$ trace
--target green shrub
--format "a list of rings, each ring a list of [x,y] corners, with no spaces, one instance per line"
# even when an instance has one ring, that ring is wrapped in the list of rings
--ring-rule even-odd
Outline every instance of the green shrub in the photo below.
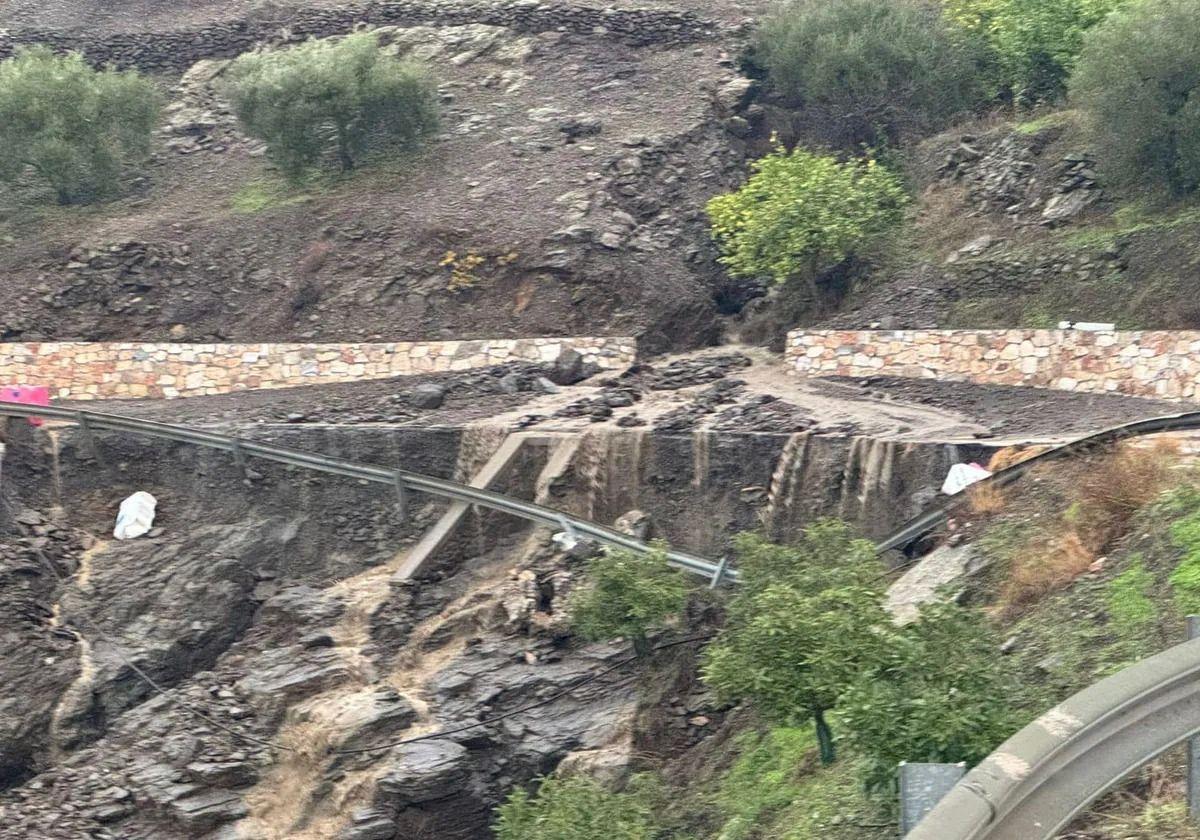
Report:
[[[806,121],[820,123],[834,143],[846,147],[864,142],[872,146],[944,125],[950,117],[976,106],[982,92],[969,40],[958,36],[932,6],[910,0],[792,0],[766,18],[755,41],[754,56],[766,69],[774,89],[792,103],[804,107]]]
[[[790,726],[813,721],[824,764],[834,761],[832,732],[825,716],[863,670],[882,660],[891,626],[882,606],[881,568],[869,543],[854,539],[844,523],[822,522],[809,528],[796,546],[772,546],[755,537],[741,537],[737,545],[742,582],[729,605],[726,627],[705,652],[702,677],[725,699],[749,699],[769,721]]]
[[[1088,34],[1071,86],[1071,95],[1084,117],[1101,164],[1119,182],[1157,181],[1179,194],[1195,190],[1200,183],[1200,9],[1193,0],[1145,0],[1116,13]]]
[[[664,551],[660,549],[649,553],[625,551],[609,551],[590,562],[587,571],[587,587],[573,594],[569,604],[570,623],[586,639],[598,641],[621,637],[629,638],[639,654],[648,654],[647,632],[684,608],[689,587],[682,572],[668,565]]]
[[[1187,615],[1200,613],[1200,512],[1193,512],[1174,522],[1170,530],[1172,542],[1178,548],[1183,550],[1183,556],[1169,577],[1169,582],[1173,590],[1176,603],[1181,613]]]
[[[725,821],[719,836],[721,840],[740,840],[753,836],[755,828],[761,826],[774,814],[793,804],[799,796],[801,779],[811,767],[815,745],[811,730],[776,726],[764,733],[753,731],[741,734],[737,743],[739,750],[738,758],[722,778],[716,799]]]
[[[1028,102],[1056,98],[1062,94],[1084,43],[1085,33],[1130,0],[943,0],[947,16],[991,50],[997,86]]]
[[[949,604],[934,604],[923,609],[919,620],[903,628],[892,642],[884,665],[864,673],[844,695],[837,714],[857,751],[867,758],[867,783],[874,788],[891,787],[900,761],[977,764],[1015,730],[1017,722],[1012,712],[1016,684],[1005,663],[997,654],[997,643],[978,614]]]
[[[375,139],[410,147],[437,130],[436,90],[420,66],[395,59],[382,48],[373,34],[364,31],[341,39],[315,40],[284,50],[242,55],[227,70],[229,92],[234,110],[246,132],[267,142],[268,154],[288,177],[297,178],[328,154],[334,152],[343,170],[351,169]]]
[[[713,236],[724,253],[721,261],[733,276],[770,278],[780,283],[795,279],[808,283],[815,302],[823,298],[817,283],[820,274],[874,241],[902,220],[907,197],[898,177],[872,160],[842,162],[798,148],[790,153],[780,149],[755,162],[748,182],[735,192],[712,198],[707,206]]]
[[[612,793],[590,778],[573,776],[568,778],[549,777],[542,780],[535,796],[519,789],[511,793],[506,802],[497,808],[497,819],[494,825],[497,840],[653,840],[657,833],[653,812],[652,799],[638,792]]]
[[[19,49],[15,56],[0,63],[0,182],[17,183],[31,171],[53,189],[60,205],[106,196],[115,191],[123,166],[143,159],[150,151],[152,133],[159,111],[159,96],[153,84],[133,71],[93,70],[77,52],[62,57],[42,46]]]
[[[1140,559],[1124,572],[1109,582],[1106,594],[1106,601],[1108,613],[1113,623],[1120,633],[1126,636],[1139,634],[1155,621],[1157,611],[1151,597],[1154,578]]]

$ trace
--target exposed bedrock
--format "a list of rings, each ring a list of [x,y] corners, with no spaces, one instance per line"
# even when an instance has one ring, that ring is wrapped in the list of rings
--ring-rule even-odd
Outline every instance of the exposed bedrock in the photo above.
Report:
[[[79,429],[38,430],[12,423],[3,470],[3,636],[15,653],[0,660],[0,679],[19,700],[0,704],[0,837],[192,838],[485,837],[491,809],[505,791],[565,761],[621,775],[651,746],[650,730],[688,745],[724,712],[690,680],[692,650],[681,648],[646,673],[620,673],[558,698],[576,679],[628,654],[623,645],[580,645],[562,628],[562,609],[579,565],[556,551],[548,533],[493,514],[471,512],[457,528],[449,549],[423,581],[396,580],[410,547],[446,508],[418,495],[403,521],[387,489],[250,459],[245,474],[227,453],[103,432],[92,445]],[[875,536],[913,513],[959,454],[952,447],[813,435],[592,431],[570,444],[522,447],[491,487],[608,522],[648,519],[649,534],[715,557],[725,550],[729,533],[763,525],[781,540],[818,515],[845,515]],[[350,459],[469,480],[503,444],[508,430],[489,425],[429,429],[377,426],[258,425],[240,434]],[[108,540],[116,505],[134,490],[148,490],[160,500],[154,532],[133,542]],[[548,697],[553,702],[494,724],[376,753],[335,755],[331,751],[375,746],[506,714]],[[203,721],[148,688],[130,662],[209,718]],[[237,739],[228,728],[263,741]]]

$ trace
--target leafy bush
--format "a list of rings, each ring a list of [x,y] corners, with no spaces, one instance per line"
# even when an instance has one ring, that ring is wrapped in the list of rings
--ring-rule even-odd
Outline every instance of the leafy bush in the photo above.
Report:
[[[1153,623],[1157,616],[1157,611],[1151,597],[1154,578],[1140,559],[1124,572],[1109,582],[1106,594],[1107,610],[1112,621],[1122,635],[1136,635]]]
[[[567,778],[551,777],[543,779],[535,796],[520,788],[511,793],[505,803],[498,807],[494,826],[497,840],[653,840],[657,832],[653,815],[652,799],[636,791],[621,793],[610,792],[592,778],[572,776]]]
[[[706,651],[702,676],[725,699],[748,699],[773,723],[793,726],[813,720],[823,763],[832,763],[835,755],[832,734],[825,716],[863,669],[880,661],[887,644],[888,618],[882,607],[881,569],[870,543],[854,539],[844,523],[822,522],[810,527],[795,546],[775,546],[749,535],[740,538],[737,546],[742,583],[729,605],[726,627]]]
[[[1017,722],[1012,713],[1015,682],[996,652],[997,644],[978,614],[949,604],[937,604],[923,608],[920,619],[899,631],[888,651],[884,665],[863,674],[844,695],[837,711],[852,744],[868,759],[867,780],[870,787],[890,787],[900,761],[976,764],[1014,731]]]
[[[376,137],[405,147],[415,144],[437,130],[436,90],[420,66],[394,59],[380,46],[374,34],[363,32],[337,40],[315,40],[284,50],[243,55],[228,68],[229,90],[233,108],[246,132],[266,142],[270,156],[288,177],[297,178],[329,152],[334,152],[343,170],[351,169]]]
[[[585,638],[597,641],[621,637],[630,638],[639,654],[648,653],[647,632],[684,608],[689,586],[681,571],[668,566],[664,551],[660,549],[652,552],[609,551],[590,562],[587,571],[588,586],[574,594],[569,604],[570,624]]]
[[[791,102],[804,107],[806,120],[824,125],[835,143],[844,146],[865,143],[873,145],[943,125],[949,118],[976,105],[981,98],[976,63],[968,40],[959,36],[931,6],[908,0],[793,0],[766,18],[759,32],[753,55],[767,70],[774,89]]]
[[[1172,543],[1184,552],[1182,558],[1169,577],[1169,582],[1172,587],[1176,603],[1180,611],[1185,614],[1200,614],[1200,512],[1193,512],[1174,522],[1170,530]]]
[[[872,242],[902,219],[907,197],[898,177],[872,160],[841,162],[832,157],[815,154],[798,148],[789,154],[781,148],[755,162],[748,182],[735,192],[712,198],[707,205],[713,236],[725,254],[721,259],[733,276],[753,277],[766,276],[781,284],[797,277],[808,283],[815,301],[822,298],[816,282],[819,274]]]
[[[61,205],[111,194],[116,188],[123,165],[140,160],[148,154],[159,107],[159,96],[153,84],[133,71],[93,70],[77,52],[61,57],[46,47],[20,48],[15,56],[0,63],[0,180],[14,184],[31,171],[52,187]]]
[[[947,16],[988,47],[992,54],[997,85],[1030,102],[1058,97],[1063,93],[1088,31],[1130,0],[972,0],[943,0]]]
[[[1118,180],[1131,181],[1154,179],[1179,194],[1195,190],[1200,183],[1200,15],[1194,0],[1145,0],[1116,13],[1088,34],[1071,86],[1071,95],[1086,118],[1099,158]]]

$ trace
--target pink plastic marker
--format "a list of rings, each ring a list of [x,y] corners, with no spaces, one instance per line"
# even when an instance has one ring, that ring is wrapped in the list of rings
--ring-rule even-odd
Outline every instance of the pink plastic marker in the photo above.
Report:
[[[19,385],[17,386],[6,386],[0,387],[0,401],[10,402],[33,405],[49,406],[50,402],[49,388],[45,386],[29,386]],[[44,421],[41,417],[29,417],[28,422],[34,426],[41,426]]]

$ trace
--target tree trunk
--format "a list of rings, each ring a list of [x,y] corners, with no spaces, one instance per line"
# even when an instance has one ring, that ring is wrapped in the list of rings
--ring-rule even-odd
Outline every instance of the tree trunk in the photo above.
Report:
[[[649,656],[652,651],[652,648],[648,639],[644,634],[638,634],[633,636],[631,640],[633,645],[634,651],[636,655],[643,658]]]
[[[823,710],[816,710],[813,714],[815,729],[819,746],[820,760],[823,765],[830,765],[836,760],[836,754],[832,732],[824,716]]]
[[[337,129],[338,157],[342,171],[351,171],[354,167],[354,162],[349,150],[348,131],[343,127],[339,126]]]

